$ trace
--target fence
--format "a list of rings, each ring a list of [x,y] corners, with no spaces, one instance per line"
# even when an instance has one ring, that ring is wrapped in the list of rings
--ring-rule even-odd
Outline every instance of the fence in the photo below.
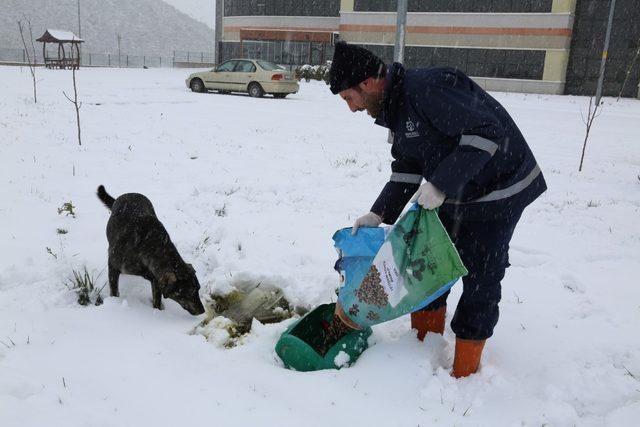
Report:
[[[164,56],[158,55],[137,55],[105,53],[94,53],[81,51],[81,66],[110,67],[152,67],[156,68],[161,67],[173,67],[178,63],[201,64],[208,64],[215,63],[213,52],[203,52],[173,51],[171,55]],[[0,48],[0,63],[27,63],[27,52],[23,49]],[[41,48],[36,47],[36,64],[43,64],[42,52]],[[47,50],[47,57],[57,56],[57,50]]]

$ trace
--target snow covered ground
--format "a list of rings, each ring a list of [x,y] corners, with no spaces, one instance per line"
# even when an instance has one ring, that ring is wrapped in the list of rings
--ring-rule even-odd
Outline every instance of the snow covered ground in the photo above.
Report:
[[[454,338],[450,330],[419,343],[410,330],[407,317],[374,328],[371,347],[351,369],[302,373],[284,370],[274,353],[275,341],[288,324],[256,325],[242,346],[227,350],[187,332],[199,321],[168,299],[165,311],[152,310],[150,285],[140,278],[122,276],[120,298],[107,298],[102,306],[81,307],[65,284],[74,269],[85,267],[105,281],[107,211],[94,194],[99,183],[115,196],[129,191],[147,194],[184,258],[195,266],[205,293],[253,282],[280,285],[292,302],[311,307],[334,299],[339,276],[332,269],[336,257],[331,240],[332,233],[366,212],[389,176],[390,155],[385,133],[364,114],[354,114],[321,83],[302,84],[300,93],[283,100],[191,93],[183,86],[187,70],[122,70],[82,69],[78,75],[84,145],[76,144],[74,109],[61,92],[72,92],[70,72],[38,70],[39,97],[34,105],[28,69],[0,68],[0,426],[169,426],[199,424],[227,426],[468,425],[632,426],[640,416],[640,255],[640,101],[608,99],[592,130],[583,173],[576,172],[585,129],[581,117],[588,104],[587,98],[496,93],[528,138],[549,183],[549,191],[526,211],[512,243],[511,266],[504,281],[500,321],[493,338],[487,343],[481,373],[460,381],[450,378]],[[74,204],[76,218],[57,213],[65,201]],[[452,315],[460,289],[457,284],[448,304]]]

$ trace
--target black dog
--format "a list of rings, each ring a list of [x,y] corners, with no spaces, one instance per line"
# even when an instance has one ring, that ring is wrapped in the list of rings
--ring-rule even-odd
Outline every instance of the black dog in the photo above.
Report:
[[[175,300],[186,310],[194,316],[205,312],[198,293],[200,286],[193,267],[183,261],[164,227],[157,217],[150,200],[141,194],[133,193],[124,194],[114,200],[106,191],[102,184],[97,191],[98,198],[112,211],[107,226],[107,238],[109,243],[108,258],[108,271],[111,296],[119,297],[118,280],[121,273],[141,276],[151,282],[152,290],[153,308],[162,309],[161,296]]]

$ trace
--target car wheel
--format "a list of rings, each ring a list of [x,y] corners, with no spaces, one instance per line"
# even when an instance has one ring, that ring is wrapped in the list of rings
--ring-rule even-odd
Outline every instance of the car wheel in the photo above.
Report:
[[[264,94],[264,92],[262,88],[259,83],[253,82],[249,84],[248,88],[248,92],[251,97],[258,98],[262,97]]]
[[[285,93],[276,93],[272,95],[274,96],[272,97],[276,98],[280,98],[280,99],[284,98],[289,94]]]
[[[196,78],[191,81],[190,86],[190,87],[193,92],[197,92],[201,93],[206,91],[205,87],[201,79]]]

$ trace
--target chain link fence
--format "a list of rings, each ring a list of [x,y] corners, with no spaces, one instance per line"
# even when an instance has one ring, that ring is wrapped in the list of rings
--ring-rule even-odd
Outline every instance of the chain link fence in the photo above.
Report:
[[[213,52],[174,51],[168,55],[135,55],[112,53],[94,53],[81,51],[81,66],[110,67],[119,67],[123,68],[132,67],[151,67],[155,68],[164,67],[172,67],[181,66],[185,64],[195,66],[202,64],[207,66],[215,62]],[[0,48],[0,64],[5,63],[15,64],[16,63],[28,63],[27,51],[23,49]],[[36,48],[36,55],[35,62],[38,64],[43,64],[42,49]],[[47,50],[47,57],[57,57],[57,49],[55,50]]]

